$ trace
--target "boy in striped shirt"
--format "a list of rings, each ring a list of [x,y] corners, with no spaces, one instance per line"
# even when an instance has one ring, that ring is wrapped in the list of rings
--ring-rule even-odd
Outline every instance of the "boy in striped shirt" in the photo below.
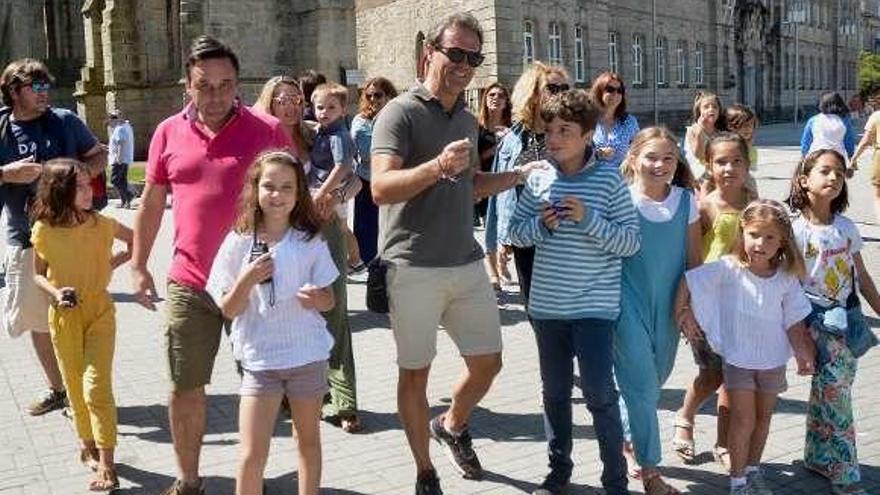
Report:
[[[609,495],[627,494],[626,462],[622,454],[623,437],[617,393],[612,374],[612,354],[613,330],[620,310],[621,258],[635,254],[639,248],[639,222],[628,191],[617,169],[595,163],[589,144],[601,111],[581,90],[569,90],[553,97],[541,109],[550,167],[535,170],[529,177],[511,222],[510,237],[517,246],[536,246],[532,286],[528,309],[535,331],[539,352],[545,425],[551,471],[533,495],[552,495],[564,492],[572,475],[572,407],[573,359],[577,357],[584,397],[591,413],[603,464],[602,484]]]

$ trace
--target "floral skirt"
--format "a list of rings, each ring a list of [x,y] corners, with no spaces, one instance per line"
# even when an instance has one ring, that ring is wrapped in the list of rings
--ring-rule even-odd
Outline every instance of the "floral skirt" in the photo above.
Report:
[[[860,475],[857,454],[855,429],[852,405],[852,387],[857,367],[857,359],[852,355],[843,338],[831,337],[827,339],[830,361],[819,368],[813,377],[807,416],[807,426],[805,448],[805,464],[811,469],[827,477],[833,484],[846,485],[860,481]]]

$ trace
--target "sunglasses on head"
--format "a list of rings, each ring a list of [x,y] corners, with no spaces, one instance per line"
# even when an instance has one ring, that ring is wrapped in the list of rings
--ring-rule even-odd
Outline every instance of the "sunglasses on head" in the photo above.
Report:
[[[466,59],[469,66],[475,68],[481,65],[484,60],[484,55],[478,51],[470,51],[454,47],[451,48],[437,47],[436,50],[445,55],[453,63],[458,64],[462,62]]]
[[[384,98],[385,97],[385,93],[384,92],[376,91],[377,92],[367,93],[365,95],[368,100],[379,100]]]
[[[545,85],[546,91],[553,95],[566,91],[570,90],[570,85],[565,83],[559,84],[554,83],[550,83]]]
[[[605,93],[612,94],[616,93],[622,95],[624,94],[624,88],[620,86],[607,86],[603,89]]]
[[[52,85],[48,81],[40,80],[37,81],[32,81],[29,86],[33,92],[38,93],[43,93],[48,92]]]
[[[294,95],[281,95],[273,98],[274,102],[280,105],[300,105],[303,101],[302,96]]]

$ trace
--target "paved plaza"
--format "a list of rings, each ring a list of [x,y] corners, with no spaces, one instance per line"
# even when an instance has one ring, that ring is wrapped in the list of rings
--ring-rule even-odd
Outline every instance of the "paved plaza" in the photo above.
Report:
[[[387,319],[364,309],[364,285],[349,285],[349,306],[354,340],[359,399],[366,431],[352,436],[331,425],[323,424],[323,494],[413,494],[414,468],[396,413],[396,372],[394,345]],[[511,303],[501,309],[504,340],[504,368],[489,394],[474,413],[470,427],[486,473],[484,481],[466,481],[457,476],[435,443],[431,448],[446,495],[530,493],[545,474],[547,462],[539,400],[539,370],[534,339],[514,287],[509,287]],[[122,484],[118,494],[155,494],[174,479],[175,465],[166,411],[169,384],[166,374],[162,313],[145,310],[131,300],[127,266],[116,273],[110,288],[117,302],[118,326],[114,386],[119,412],[118,469]],[[7,495],[85,494],[89,475],[78,462],[78,448],[71,423],[58,412],[34,418],[22,411],[44,386],[42,374],[28,338],[11,340],[0,337],[0,493]],[[709,453],[714,439],[714,402],[705,406],[698,417],[695,435],[699,454],[697,465],[684,465],[669,450],[674,412],[682,401],[686,384],[696,373],[690,351],[682,344],[674,372],[662,392],[661,417],[665,472],[675,486],[694,494],[726,494],[728,480]],[[809,381],[789,371],[789,389],[779,400],[764,458],[767,473],[776,494],[829,494],[827,482],[807,473],[799,464],[802,454]],[[233,494],[238,451],[237,422],[237,381],[228,340],[223,340],[209,391],[208,429],[201,464],[210,495]],[[865,487],[873,494],[880,492],[880,395],[870,392],[880,376],[880,350],[874,350],[862,358],[854,392],[859,451]],[[798,130],[790,125],[773,125],[759,129],[760,165],[756,175],[762,196],[782,199],[798,156]],[[598,451],[590,419],[579,392],[575,390],[575,470],[571,494],[600,493]],[[874,224],[869,183],[869,160],[867,156],[851,184],[849,216],[856,221],[865,240],[864,258],[875,279],[880,276],[880,227]],[[278,421],[266,474],[270,494],[295,493],[296,453],[289,420]],[[429,401],[436,411],[448,404],[451,390],[464,366],[447,336],[441,332],[429,387]],[[170,257],[172,224],[168,211],[150,265],[161,292]],[[131,226],[133,212],[110,207],[105,211]],[[641,482],[630,482],[634,493],[641,493]],[[880,323],[871,312],[871,326],[876,329]]]

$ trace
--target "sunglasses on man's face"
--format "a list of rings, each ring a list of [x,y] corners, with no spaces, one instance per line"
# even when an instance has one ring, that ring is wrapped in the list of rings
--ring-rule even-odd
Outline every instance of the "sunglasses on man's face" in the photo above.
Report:
[[[29,86],[33,92],[38,93],[47,93],[51,87],[51,84],[47,81],[32,81]]]
[[[468,66],[475,68],[481,65],[484,60],[484,55],[478,51],[470,51],[455,47],[450,48],[438,47],[435,49],[445,55],[449,60],[455,64],[461,64],[466,58]]]
[[[570,90],[570,85],[565,83],[558,84],[556,83],[549,83],[545,85],[545,89],[548,93],[553,94],[558,94],[562,92]]]
[[[623,95],[624,91],[623,87],[613,86],[607,86],[604,88],[604,92],[610,94],[618,94]]]

